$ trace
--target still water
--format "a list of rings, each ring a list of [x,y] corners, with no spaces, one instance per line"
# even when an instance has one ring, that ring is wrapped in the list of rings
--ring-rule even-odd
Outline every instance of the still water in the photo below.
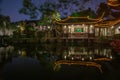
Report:
[[[45,80],[120,80],[120,58],[119,60],[120,55],[114,51],[112,49],[109,45],[94,45],[76,44],[19,44],[17,45],[4,47],[0,47],[0,80]]]

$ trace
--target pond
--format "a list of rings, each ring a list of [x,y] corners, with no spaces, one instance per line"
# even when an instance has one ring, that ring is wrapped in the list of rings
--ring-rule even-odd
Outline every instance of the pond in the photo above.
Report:
[[[120,73],[120,58],[119,60],[120,55],[113,50],[109,45],[92,44],[71,44],[73,43],[65,44],[59,44],[56,43],[52,44],[22,44],[12,45],[5,47],[0,46],[0,80],[26,80],[30,79],[31,80],[120,80],[119,71]]]

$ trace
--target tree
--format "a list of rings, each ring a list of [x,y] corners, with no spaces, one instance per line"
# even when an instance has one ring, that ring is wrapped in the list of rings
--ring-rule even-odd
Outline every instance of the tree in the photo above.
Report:
[[[97,16],[95,12],[90,8],[87,9],[79,12],[76,12],[71,15],[71,17],[84,17],[89,16],[91,18],[96,18]]]
[[[84,9],[84,4],[90,0],[80,0],[82,1],[78,0],[52,0],[54,1],[46,0],[42,5],[41,2],[39,6],[35,5],[33,1],[31,0],[23,0],[23,7],[24,8],[20,9],[20,13],[22,13],[26,15],[29,15],[31,19],[32,18],[38,17],[36,16],[40,13],[42,13],[42,16],[45,14],[49,16],[53,14],[52,13],[55,11],[58,12],[62,15],[64,15],[61,17],[65,17],[71,14],[71,13],[79,11]]]
[[[0,30],[1,30],[3,35],[9,35],[6,31],[6,30],[9,31],[12,27],[11,28],[10,18],[11,17],[7,16],[0,15]]]
[[[30,1],[32,0],[23,0],[23,7],[24,8],[20,9],[19,13],[22,13],[26,15],[30,15],[30,18],[36,18],[38,14],[37,11],[37,7]]]
[[[49,12],[45,12],[47,13],[43,15],[41,19],[38,23],[38,25],[45,25],[43,26],[48,25],[52,25],[54,22],[54,20],[61,20],[61,17],[59,13],[54,11],[47,11]]]
[[[103,2],[104,3],[100,3],[99,8],[97,10],[97,14],[99,17],[102,13],[103,14],[104,11],[105,13],[104,17],[105,15],[105,17],[109,15],[111,12],[110,8],[107,4]]]
[[[11,17],[7,16],[0,15],[0,28],[10,28],[10,18]]]

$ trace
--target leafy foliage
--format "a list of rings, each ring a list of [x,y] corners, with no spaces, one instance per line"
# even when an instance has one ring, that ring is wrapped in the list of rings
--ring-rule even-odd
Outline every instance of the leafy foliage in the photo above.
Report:
[[[107,4],[103,2],[103,3],[100,4],[98,9],[96,13],[93,10],[89,9],[86,11],[85,10],[85,4],[88,2],[90,2],[90,0],[55,0],[51,1],[49,0],[45,0],[45,2],[41,3],[39,3],[39,5],[34,4],[32,0],[23,0],[23,7],[24,8],[20,9],[20,13],[22,13],[26,15],[29,15],[31,19],[32,18],[37,18],[37,15],[40,13],[42,13],[41,20],[41,22],[39,22],[39,25],[46,25],[44,24],[48,25],[52,24],[55,19],[58,20],[60,20],[60,18],[65,18],[69,15],[71,15],[71,14],[75,16],[86,16],[86,15],[90,17],[90,18],[94,18],[102,15],[103,12],[105,12],[105,16],[106,16],[111,13],[110,9]],[[74,14],[71,13],[76,13],[77,12],[80,14]],[[61,15],[63,16],[60,16]]]
[[[10,18],[7,16],[0,15],[0,28],[6,28],[4,27],[8,28],[10,24]]]
[[[49,13],[48,11],[48,13],[43,15],[41,21],[40,21],[36,24],[41,25],[52,25],[54,22],[54,20],[61,20],[60,14],[58,12],[52,11]]]
[[[24,8],[20,9],[19,13],[22,13],[26,15],[30,15],[30,18],[36,18],[38,14],[37,11],[37,7],[30,1],[32,0],[23,0],[23,7]]]
[[[92,10],[91,9],[91,8],[86,9],[88,10],[84,10],[80,12],[76,12],[71,15],[71,17],[83,17],[90,16],[88,17],[93,18],[97,17],[96,13]]]
[[[104,12],[105,12],[105,16],[106,16],[111,12],[109,6],[105,3],[101,3],[99,6],[98,10],[97,11],[98,16],[99,16]]]
[[[33,18],[37,17],[38,13],[39,10],[40,14],[41,12],[43,17],[44,14],[49,16],[53,14],[52,13],[55,11],[58,12],[64,16],[62,17],[65,17],[69,15],[71,13],[79,11],[84,9],[84,4],[88,2],[89,1],[91,0],[80,0],[82,1],[78,0],[58,0],[54,1],[46,0],[42,5],[41,2],[39,6],[38,6],[35,4],[33,4],[32,0],[23,0],[23,7],[24,8],[20,9],[20,13],[22,13],[26,15],[28,15],[32,18]]]

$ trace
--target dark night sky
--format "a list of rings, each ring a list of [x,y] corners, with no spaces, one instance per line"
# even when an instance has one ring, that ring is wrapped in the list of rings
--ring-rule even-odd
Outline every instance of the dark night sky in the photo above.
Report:
[[[0,7],[1,11],[0,14],[7,16],[10,16],[11,22],[13,22],[23,20],[29,20],[29,16],[27,16],[23,14],[19,14],[19,9],[22,8],[22,1],[24,0],[0,0]],[[106,2],[106,0],[91,0],[91,2],[86,4],[87,7],[90,7],[94,10],[96,10],[100,2]],[[46,0],[34,0],[34,1],[36,4],[41,3],[42,3]],[[39,20],[40,15],[38,18]],[[54,0],[49,0],[52,1]]]

